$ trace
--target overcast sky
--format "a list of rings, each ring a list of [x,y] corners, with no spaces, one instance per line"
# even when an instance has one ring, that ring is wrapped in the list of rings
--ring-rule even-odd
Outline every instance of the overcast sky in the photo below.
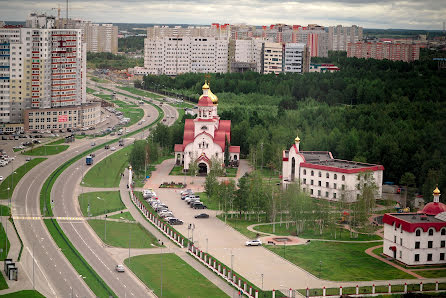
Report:
[[[234,24],[241,23],[256,25],[267,25],[277,23],[296,24],[303,25],[315,23],[326,26],[341,24],[346,25],[354,24],[369,28],[442,29],[446,17],[446,0],[336,0],[222,0],[218,1],[188,0],[183,1],[173,0],[69,0],[70,6],[69,16],[97,22],[128,23],[195,24],[226,23]],[[63,16],[65,16],[65,0],[48,1],[18,0],[0,0],[0,20],[11,21],[23,21],[30,11],[51,13],[60,4],[63,9]]]

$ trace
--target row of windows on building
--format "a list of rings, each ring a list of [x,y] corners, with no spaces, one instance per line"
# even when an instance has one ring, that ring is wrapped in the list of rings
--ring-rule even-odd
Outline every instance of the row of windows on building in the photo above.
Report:
[[[328,182],[326,182],[325,185],[326,188],[330,188],[330,183]],[[337,189],[337,183],[333,183],[333,189]],[[307,179],[305,178],[303,178],[303,184],[307,184]],[[314,185],[314,181],[312,178],[310,181],[310,185]],[[318,186],[322,187],[322,181],[318,181]],[[345,184],[342,184],[341,187],[342,190],[345,190]]]
[[[433,255],[432,253],[428,253],[427,256],[426,261],[433,261]],[[445,259],[445,253],[440,253],[439,255],[439,259],[440,261],[444,261]],[[415,254],[414,256],[414,260],[415,262],[419,262],[420,260],[420,254]],[[402,251],[400,251],[400,258],[402,258]]]
[[[317,191],[317,196],[320,197],[322,197],[322,191],[320,190]],[[327,190],[325,193],[325,198],[330,198],[330,194]],[[337,193],[335,192],[332,193],[332,198],[335,199],[337,199]],[[314,189],[310,188],[310,195],[315,195]],[[341,199],[344,200],[345,196],[344,194],[341,194]],[[306,192],[306,188],[303,188],[303,191]]]
[[[330,177],[330,173],[327,172],[325,176],[326,176],[327,179],[331,178]],[[337,174],[333,174],[333,177],[336,181],[338,177],[338,175]],[[305,168],[303,171],[303,175],[307,175],[307,171]],[[318,177],[322,177],[322,173],[320,170],[318,173]],[[342,175],[341,178],[342,181],[345,181],[345,175]],[[314,172],[315,171],[311,170],[310,175],[313,176],[314,176]],[[360,177],[359,174],[357,179],[360,180]]]

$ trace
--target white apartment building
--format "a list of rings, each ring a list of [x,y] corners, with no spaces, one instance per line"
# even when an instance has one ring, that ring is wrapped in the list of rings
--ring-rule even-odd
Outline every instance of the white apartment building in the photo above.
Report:
[[[0,29],[0,123],[23,123],[23,113],[26,108],[49,108],[73,105],[79,105],[86,100],[86,46],[81,42],[81,29],[59,29],[45,28],[49,23],[52,27],[53,22],[45,22],[40,18],[35,22],[29,21],[40,28],[24,28],[8,26]]]
[[[313,197],[330,200],[341,200],[349,202],[355,201],[359,197],[361,186],[365,183],[364,179],[360,173],[366,172],[370,172],[377,187],[377,198],[382,197],[383,166],[336,159],[333,158],[331,152],[323,151],[299,151],[300,138],[296,137],[295,141],[289,150],[283,151],[282,164],[282,176],[284,186],[290,183],[299,182],[302,189]]]
[[[309,71],[309,66],[310,60],[308,48],[304,43],[286,43],[284,50],[284,72],[288,72],[301,73]]]
[[[228,46],[229,42],[227,38],[205,37],[162,37],[153,39],[149,38],[145,39],[145,47],[144,66],[150,74],[156,74],[175,75],[188,72],[211,73],[225,73],[228,69]]]
[[[283,49],[282,43],[275,43],[265,42],[263,46],[263,67],[262,74],[269,74],[271,73],[278,74],[282,72],[282,67]]]
[[[355,43],[359,41],[362,41],[363,37],[363,28],[358,26],[354,25],[350,27],[345,27],[341,25],[331,26],[328,29],[328,50],[339,51],[347,51],[347,47],[348,43]]]
[[[152,39],[168,37],[210,37],[229,38],[231,33],[230,28],[228,24],[222,25],[217,24],[213,24],[211,27],[207,26],[190,26],[186,27],[178,26],[171,27],[167,26],[155,26],[147,28],[147,38]]]
[[[111,53],[116,54],[118,50],[118,27],[111,24],[97,24],[87,21],[73,20],[69,25],[74,28],[78,28],[83,30],[83,40],[87,45],[87,52],[92,52],[96,53],[101,52],[107,52]]]

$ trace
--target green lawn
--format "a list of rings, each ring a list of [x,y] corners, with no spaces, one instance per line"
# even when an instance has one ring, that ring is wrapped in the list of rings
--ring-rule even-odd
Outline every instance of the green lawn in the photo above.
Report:
[[[89,76],[90,79],[95,82],[100,83],[109,83],[112,82],[101,78],[100,78],[92,76]]]
[[[159,297],[161,296],[161,267],[162,269],[162,293],[164,297],[226,297],[228,296],[193,268],[176,255],[170,253],[168,254],[163,254],[135,256],[125,260],[125,264],[130,267],[133,272],[150,288],[154,290],[155,294]]]
[[[0,185],[0,199],[8,199],[8,192],[11,196],[17,184],[24,175],[30,170],[37,165],[47,159],[45,158],[35,158],[30,161],[27,162],[23,165],[16,169],[15,168],[14,174],[12,174],[7,177],[3,181]],[[8,188],[10,188],[9,192]]]
[[[102,192],[92,192],[84,193],[79,196],[79,204],[82,212],[84,216],[88,216],[87,209],[88,211],[88,203],[90,203],[90,212],[91,216],[94,216],[108,213],[125,209],[125,205],[123,204],[121,200],[119,191],[104,191]]]
[[[413,272],[418,274],[426,278],[434,278],[438,277],[438,278],[446,276],[446,269],[442,270],[431,270],[413,271]]]
[[[0,297],[9,298],[44,298],[46,297],[38,292],[39,291],[33,290],[23,290],[21,291],[15,292],[2,295],[0,295]]]
[[[115,294],[95,271],[75,248],[68,238],[64,234],[62,230],[56,220],[52,219],[44,219],[45,224],[48,230],[55,242],[61,250],[61,251],[79,274],[83,276],[86,283],[96,296],[101,297],[108,297],[110,296],[117,297]]]
[[[170,173],[168,174],[171,175],[176,175],[183,176],[187,174],[183,173],[183,167],[181,166],[177,166],[175,165],[172,169]]]
[[[130,236],[130,248],[151,248],[159,246],[157,238],[155,237],[148,231],[138,223],[131,223],[111,221],[99,220],[88,220],[88,222],[102,241],[108,245],[115,247],[129,248],[129,234]],[[106,238],[104,236],[106,231]]]
[[[247,229],[247,225],[248,226],[252,224],[258,223],[256,217],[252,216],[251,220],[247,220],[236,218],[232,218],[228,215],[226,223],[239,232],[249,238],[252,239],[256,238],[256,233],[252,232]],[[217,216],[217,217],[224,222],[225,220],[224,214],[221,214]],[[201,195],[200,198],[201,200]]]
[[[126,211],[126,212],[121,213],[110,216],[107,218],[116,219],[122,219],[131,221],[135,221],[130,212]]]
[[[1,248],[3,252],[0,255],[0,261],[3,261],[6,257],[8,253],[10,248],[10,244],[9,239],[6,238],[6,234],[2,223],[0,223],[0,250]],[[0,290],[8,288],[8,286],[2,274],[0,274]],[[14,233],[16,232],[14,231],[8,231]],[[5,239],[7,239],[6,242],[5,244]],[[7,247],[4,246],[7,245]]]
[[[351,235],[349,231],[341,227],[336,226],[336,234],[334,227],[324,229],[322,235],[317,231],[311,229],[307,229],[303,232],[299,234],[299,237],[310,239],[326,239],[330,240],[355,241],[381,240],[382,238],[377,235],[358,234],[357,235]],[[296,235],[296,229],[294,224],[290,223],[288,229],[285,224],[275,224],[275,232],[273,233],[273,224],[258,226],[254,227],[255,230],[262,232],[278,235]],[[278,216],[278,221],[280,218]]]
[[[96,92],[96,90],[88,87],[87,86],[86,91],[87,93],[92,94]]]
[[[64,144],[65,142],[65,138],[61,138],[61,139],[56,140],[46,145],[55,145]]]
[[[122,112],[124,117],[129,118],[130,118],[130,121],[124,126],[130,126],[136,123],[142,119],[144,115],[144,111],[137,105],[132,103],[131,104],[120,100],[111,100],[112,96],[110,95],[100,94],[95,95],[103,99],[111,102],[117,105],[117,110],[121,111]],[[104,88],[101,89],[109,90],[110,89]]]
[[[314,241],[306,245],[290,246],[264,246],[302,268],[323,279],[340,281],[359,280],[380,280],[403,279],[413,279],[414,277],[366,254],[364,250],[377,244],[375,243],[342,243],[330,242]]]
[[[69,145],[55,145],[57,146],[52,145],[48,146],[49,145],[45,145],[36,148],[29,151],[23,152],[24,155],[41,156],[54,155],[64,151],[68,149]]]
[[[226,175],[224,176],[229,177],[236,177],[237,172],[238,168],[227,168],[225,169]]]
[[[82,185],[88,187],[119,187],[121,176],[126,166],[128,166],[128,155],[133,147],[130,145],[110,155],[96,164],[88,171],[84,177]]]
[[[206,192],[199,192],[195,194],[200,196],[200,201],[202,201],[204,205],[206,205],[208,209],[214,210],[218,210],[218,203],[217,201],[210,198],[208,196]]]
[[[5,205],[0,205],[0,216],[7,216],[11,215],[10,207],[9,207]]]

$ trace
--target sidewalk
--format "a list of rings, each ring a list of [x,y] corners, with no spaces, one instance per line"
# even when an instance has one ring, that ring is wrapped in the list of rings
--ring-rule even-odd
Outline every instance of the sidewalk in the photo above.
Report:
[[[1,218],[1,222],[4,229],[7,233],[7,237],[9,241],[10,249],[9,248],[8,258],[10,258],[15,262],[17,262],[19,254],[21,248],[21,244],[13,225],[9,220],[9,216],[2,216],[4,217],[0,217]]]
[[[133,204],[130,198],[129,192],[127,188],[128,174],[128,170],[126,170],[124,177],[120,182],[121,196],[122,201],[130,212],[134,219],[157,238],[163,242],[167,249],[163,249],[163,252],[167,251],[173,253],[177,255],[182,259],[205,277],[228,295],[231,296],[234,291],[228,284],[202,265],[195,260],[194,258],[187,254],[185,249],[181,249],[174,244],[157,229],[153,226],[143,217],[139,211]],[[158,252],[162,249],[157,249]]]

